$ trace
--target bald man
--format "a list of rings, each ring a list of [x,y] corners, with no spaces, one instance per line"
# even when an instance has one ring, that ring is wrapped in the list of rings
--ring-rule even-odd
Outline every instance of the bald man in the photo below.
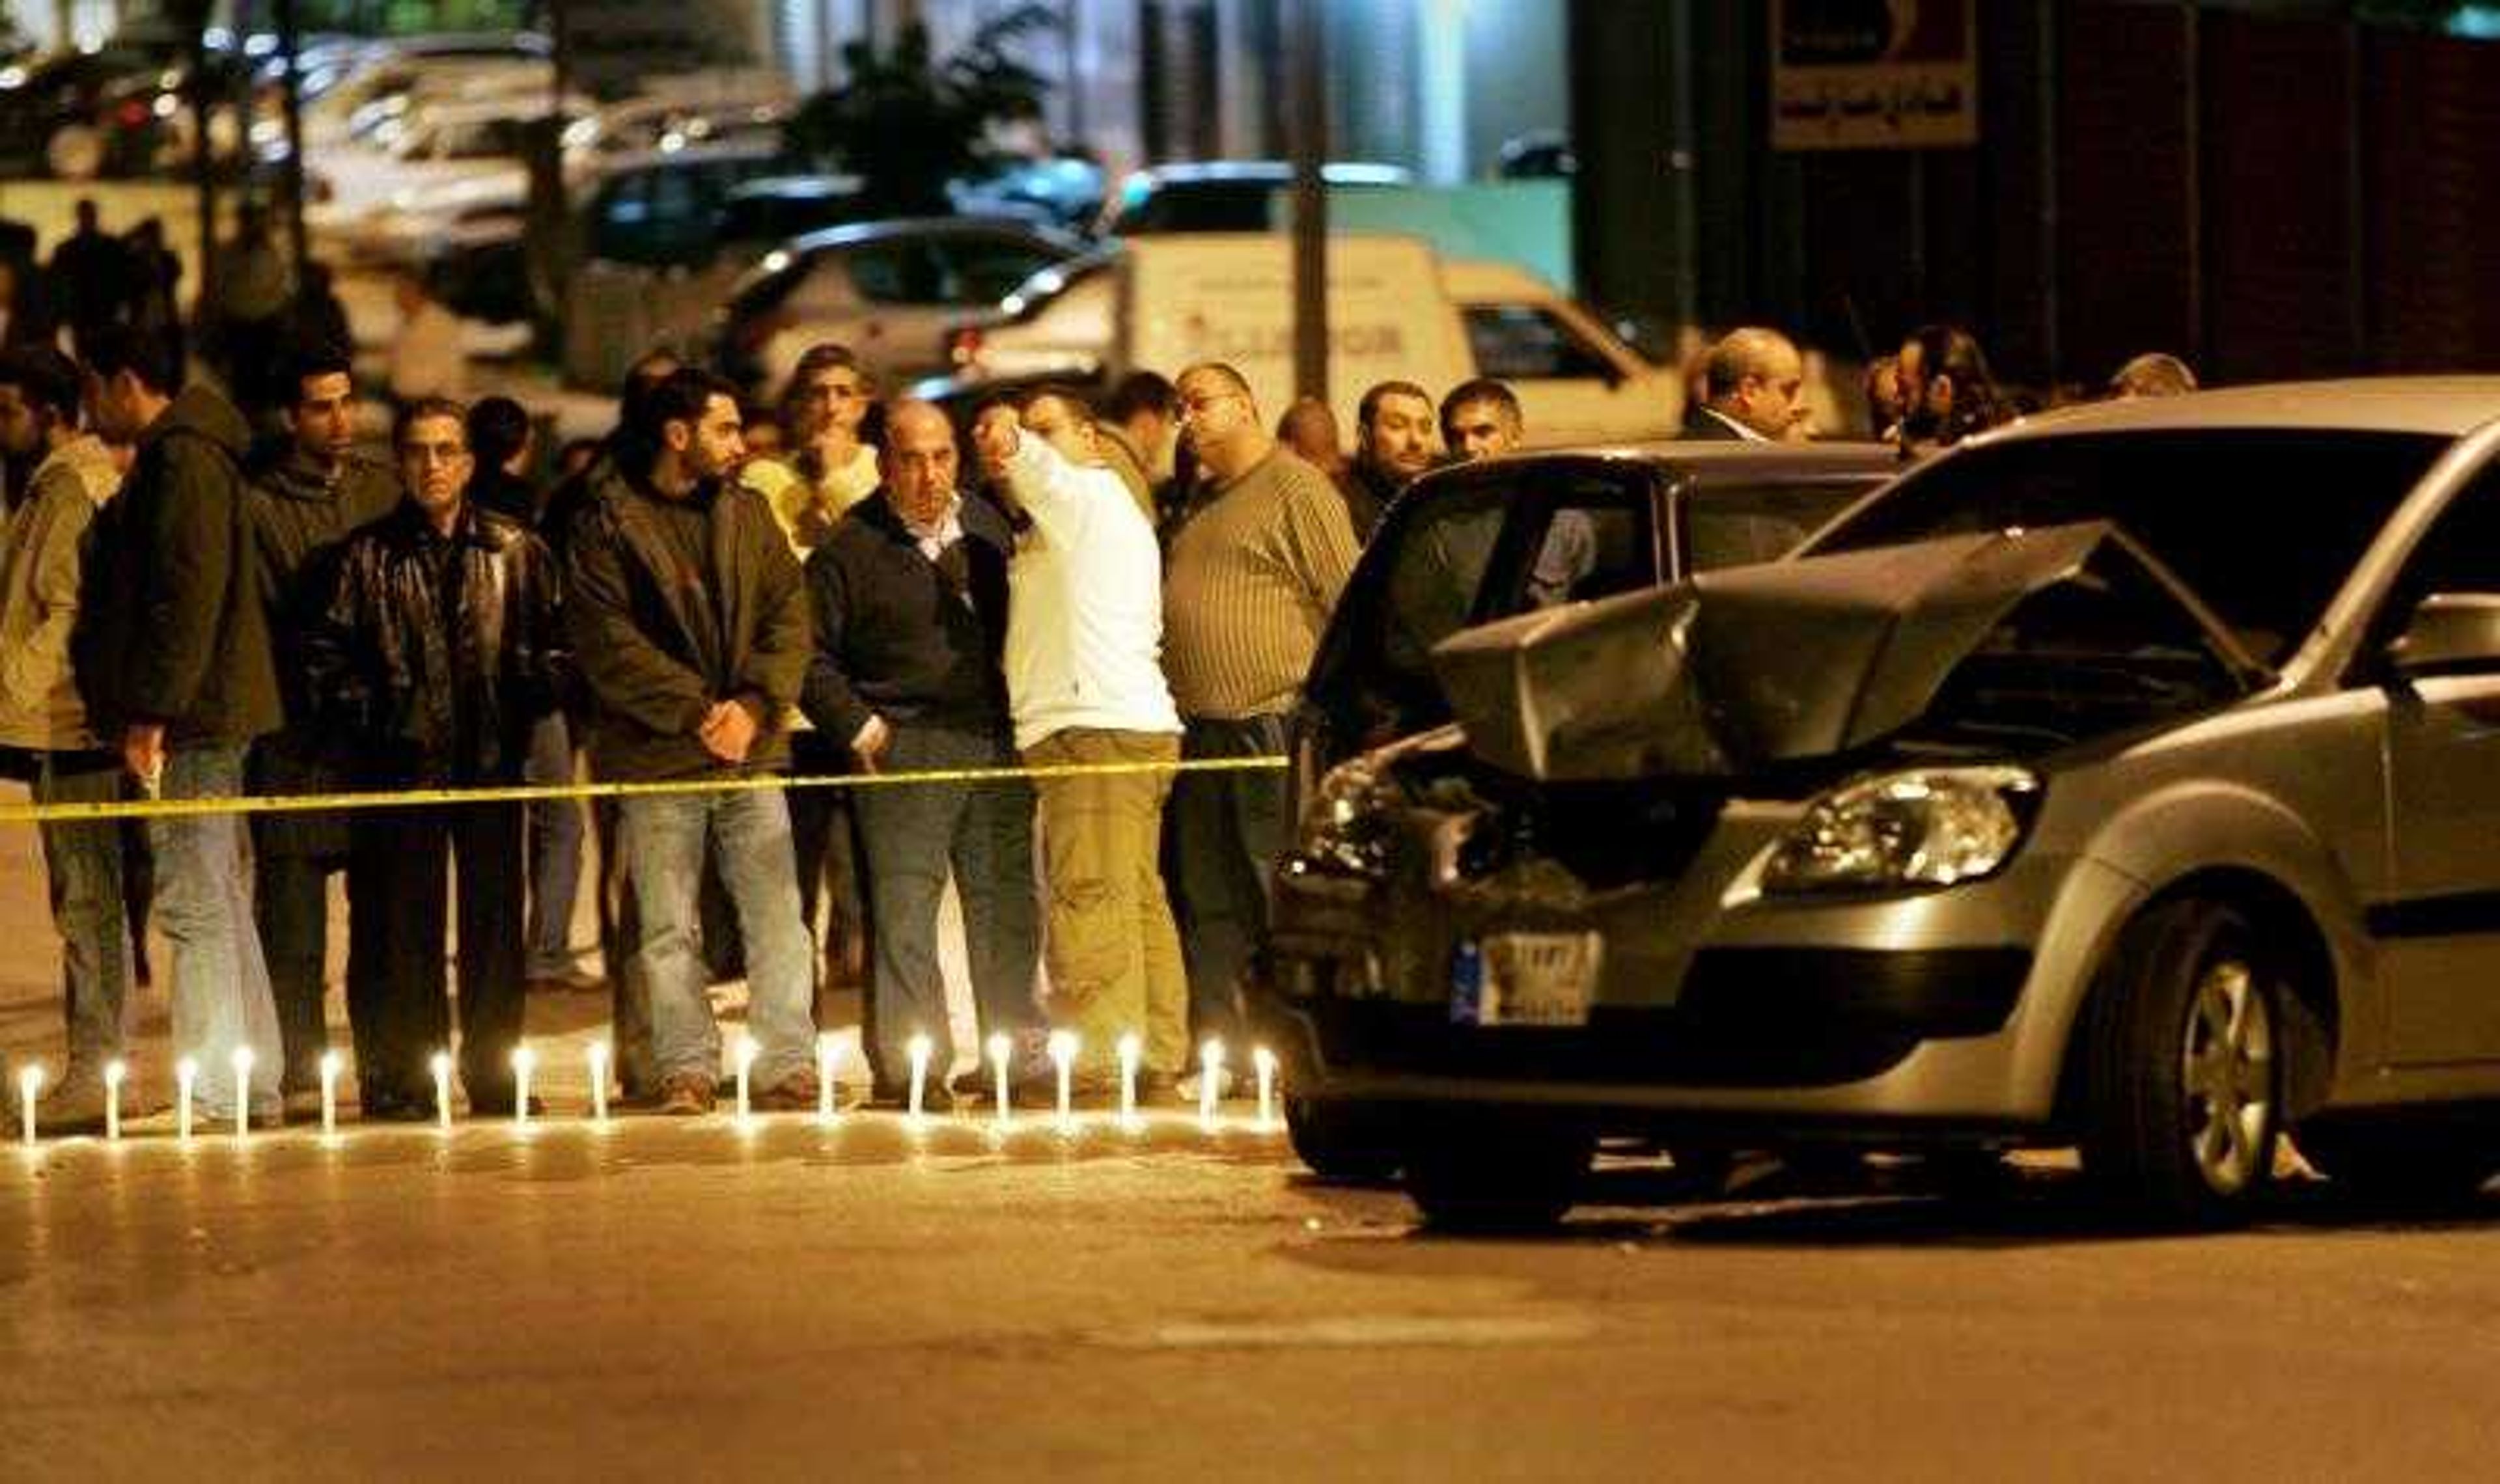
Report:
[[[1743,327],[1730,332],[1711,347],[1702,361],[1701,403],[1688,411],[1683,435],[1686,439],[1773,442],[1803,440],[1809,412],[1802,389],[1803,362],[1797,347],[1780,332],[1760,327]]]

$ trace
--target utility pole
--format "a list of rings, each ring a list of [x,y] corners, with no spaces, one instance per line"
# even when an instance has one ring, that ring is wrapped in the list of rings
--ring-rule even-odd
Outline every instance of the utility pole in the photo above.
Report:
[[[1291,0],[1292,34],[1287,46],[1293,183],[1292,198],[1295,386],[1298,396],[1329,400],[1327,211],[1324,166],[1329,150],[1324,40],[1325,0]]]
[[[305,219],[305,173],[299,56],[300,37],[298,0],[276,0],[275,14],[283,64],[283,110],[287,150],[282,178],[290,260],[294,264],[299,285],[310,260]],[[247,117],[243,129],[243,144],[247,159],[252,148]]]

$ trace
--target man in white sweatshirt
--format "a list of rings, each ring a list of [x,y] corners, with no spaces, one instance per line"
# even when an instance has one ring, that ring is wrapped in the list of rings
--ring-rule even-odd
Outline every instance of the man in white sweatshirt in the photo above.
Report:
[[[1009,620],[1004,662],[1016,745],[1030,765],[1169,764],[1177,759],[1181,724],[1160,665],[1162,611],[1159,548],[1151,527],[1121,479],[1103,461],[1095,415],[1073,393],[1045,390],[983,412],[973,432],[977,450],[1001,494],[1026,520],[1009,566]],[[1122,1036],[1141,1038],[1142,1097],[1168,1092],[1188,1058],[1188,982],[1158,860],[1161,818],[1172,774],[1160,770],[1037,779],[1047,891],[1047,955],[1053,1022],[1079,1035],[1080,1082],[1097,1098],[1110,1093]]]

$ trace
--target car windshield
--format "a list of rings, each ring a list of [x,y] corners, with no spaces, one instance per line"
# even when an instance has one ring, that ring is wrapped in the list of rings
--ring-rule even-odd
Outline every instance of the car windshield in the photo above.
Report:
[[[1812,544],[1822,554],[1978,531],[2110,520],[2148,550],[2231,629],[2251,655],[2273,666],[2284,662],[2309,633],[2388,517],[2448,444],[2444,438],[2418,434],[2303,430],[2199,430],[2052,437],[1968,450],[1913,473]]]
[[[1880,480],[1880,473],[1868,472],[1851,478],[1751,485],[1706,486],[1689,492],[1680,504],[1683,568],[1690,573],[1772,561],[1787,553]]]

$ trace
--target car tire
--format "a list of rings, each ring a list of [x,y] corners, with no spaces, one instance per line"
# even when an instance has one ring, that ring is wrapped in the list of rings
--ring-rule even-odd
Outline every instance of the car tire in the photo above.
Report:
[[[1554,1228],[1577,1202],[1595,1151],[1595,1138],[1588,1128],[1531,1113],[1507,1112],[1435,1120],[1431,1130],[1409,1138],[1403,1162],[1405,1188],[1430,1230],[1452,1235],[1515,1235],[1540,1232]]]
[[[2392,1120],[2385,1123],[2305,1125],[2294,1138],[2302,1156],[2343,1191],[2368,1205],[2408,1209],[2446,1209],[2472,1204],[2500,1166],[2500,1151],[2494,1151],[2488,1129],[2439,1122]]]
[[[1315,1174],[1332,1181],[1373,1184],[1389,1181],[1398,1173],[1401,1155],[1397,1117],[1387,1108],[1371,1104],[1289,1095],[1283,1100],[1288,1136],[1295,1153]]]
[[[2128,924],[2095,989],[2086,1021],[2083,1153],[2086,1171],[2118,1199],[2158,1225],[2212,1228],[2244,1219],[2270,1179],[2281,1118],[2283,1006],[2288,985],[2280,960],[2249,918],[2225,904],[2189,899],[2158,904]]]

